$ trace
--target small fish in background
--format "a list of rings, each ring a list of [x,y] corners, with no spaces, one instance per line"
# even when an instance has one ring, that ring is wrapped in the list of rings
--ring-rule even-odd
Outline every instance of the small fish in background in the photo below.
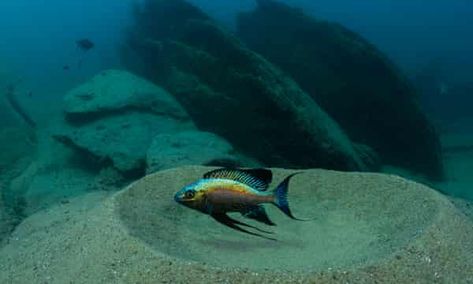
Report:
[[[70,66],[69,65],[65,65],[61,68],[65,71],[69,71],[70,70]]]
[[[239,212],[245,217],[250,218],[271,226],[275,225],[269,218],[262,204],[268,203],[276,206],[289,217],[296,220],[307,221],[294,217],[289,207],[287,196],[289,181],[296,173],[289,175],[271,192],[267,192],[268,186],[272,179],[272,171],[265,169],[232,169],[222,168],[205,173],[203,178],[194,183],[186,186],[181,190],[176,193],[174,197],[175,201],[185,206],[209,215],[219,222],[231,228],[242,232],[272,240],[274,239],[247,230],[240,227],[242,226],[254,229],[264,233],[271,233],[231,218],[226,214],[229,212]]]
[[[77,48],[82,51],[84,55],[89,51],[95,47],[95,43],[90,40],[90,39],[85,38],[83,39],[77,40],[76,43]],[[81,69],[83,61],[84,61],[84,57],[82,57],[78,60],[77,67],[79,69]],[[67,70],[69,70],[68,68]]]
[[[77,47],[83,51],[86,52],[94,48],[95,44],[90,40],[86,38],[78,40],[76,42]]]

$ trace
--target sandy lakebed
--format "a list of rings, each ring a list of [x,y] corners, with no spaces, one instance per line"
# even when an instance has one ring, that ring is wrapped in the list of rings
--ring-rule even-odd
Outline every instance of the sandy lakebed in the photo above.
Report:
[[[174,193],[185,185],[201,177],[210,168],[190,166],[162,171],[145,177],[117,193],[91,193],[32,215],[19,225],[0,250],[0,283],[307,283],[473,283],[473,223],[445,197],[428,187],[393,175],[362,173],[345,173],[321,170],[306,170],[292,179],[289,189],[289,199],[294,215],[314,220],[299,223],[288,218],[271,205],[266,206],[269,215],[278,226],[270,227],[251,221],[247,223],[275,232],[276,242],[240,233],[220,225],[208,216],[178,205],[172,198]],[[274,177],[272,188],[293,170],[273,169]]]

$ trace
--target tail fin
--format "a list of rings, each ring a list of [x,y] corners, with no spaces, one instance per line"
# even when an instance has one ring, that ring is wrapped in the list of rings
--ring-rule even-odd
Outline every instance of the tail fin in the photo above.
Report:
[[[293,219],[297,220],[304,221],[293,216],[289,207],[288,201],[287,199],[288,185],[291,178],[295,175],[300,173],[301,172],[296,172],[286,177],[276,188],[273,192],[274,196],[274,204],[283,212],[288,216]]]

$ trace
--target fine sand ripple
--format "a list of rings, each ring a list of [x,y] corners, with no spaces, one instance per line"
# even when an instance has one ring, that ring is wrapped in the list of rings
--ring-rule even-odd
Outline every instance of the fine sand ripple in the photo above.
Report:
[[[289,195],[294,214],[302,218],[316,218],[307,222],[293,221],[271,206],[267,206],[268,214],[278,226],[270,227],[278,241],[270,241],[236,232],[220,225],[207,216],[175,204],[171,197],[182,186],[198,178],[210,168],[201,167],[186,167],[164,171],[145,177],[113,196],[88,195],[28,217],[15,231],[5,246],[0,249],[0,283],[275,283],[314,282],[321,283],[473,283],[473,227],[471,221],[461,213],[444,197],[425,186],[396,177],[378,174],[344,173],[319,170],[308,170],[295,177],[290,184]],[[276,170],[273,187],[292,170]],[[266,230],[265,225],[250,223]]]

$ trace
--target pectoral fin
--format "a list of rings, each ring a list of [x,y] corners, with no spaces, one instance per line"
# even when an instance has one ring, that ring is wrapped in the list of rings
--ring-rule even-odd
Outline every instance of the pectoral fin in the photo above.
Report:
[[[260,234],[249,231],[238,226],[237,225],[248,227],[265,233],[272,233],[267,231],[262,230],[250,225],[241,222],[231,218],[226,214],[224,213],[220,213],[218,214],[212,214],[211,216],[218,222],[233,229],[252,235],[260,237],[271,240],[276,240],[276,239],[264,236]]]

